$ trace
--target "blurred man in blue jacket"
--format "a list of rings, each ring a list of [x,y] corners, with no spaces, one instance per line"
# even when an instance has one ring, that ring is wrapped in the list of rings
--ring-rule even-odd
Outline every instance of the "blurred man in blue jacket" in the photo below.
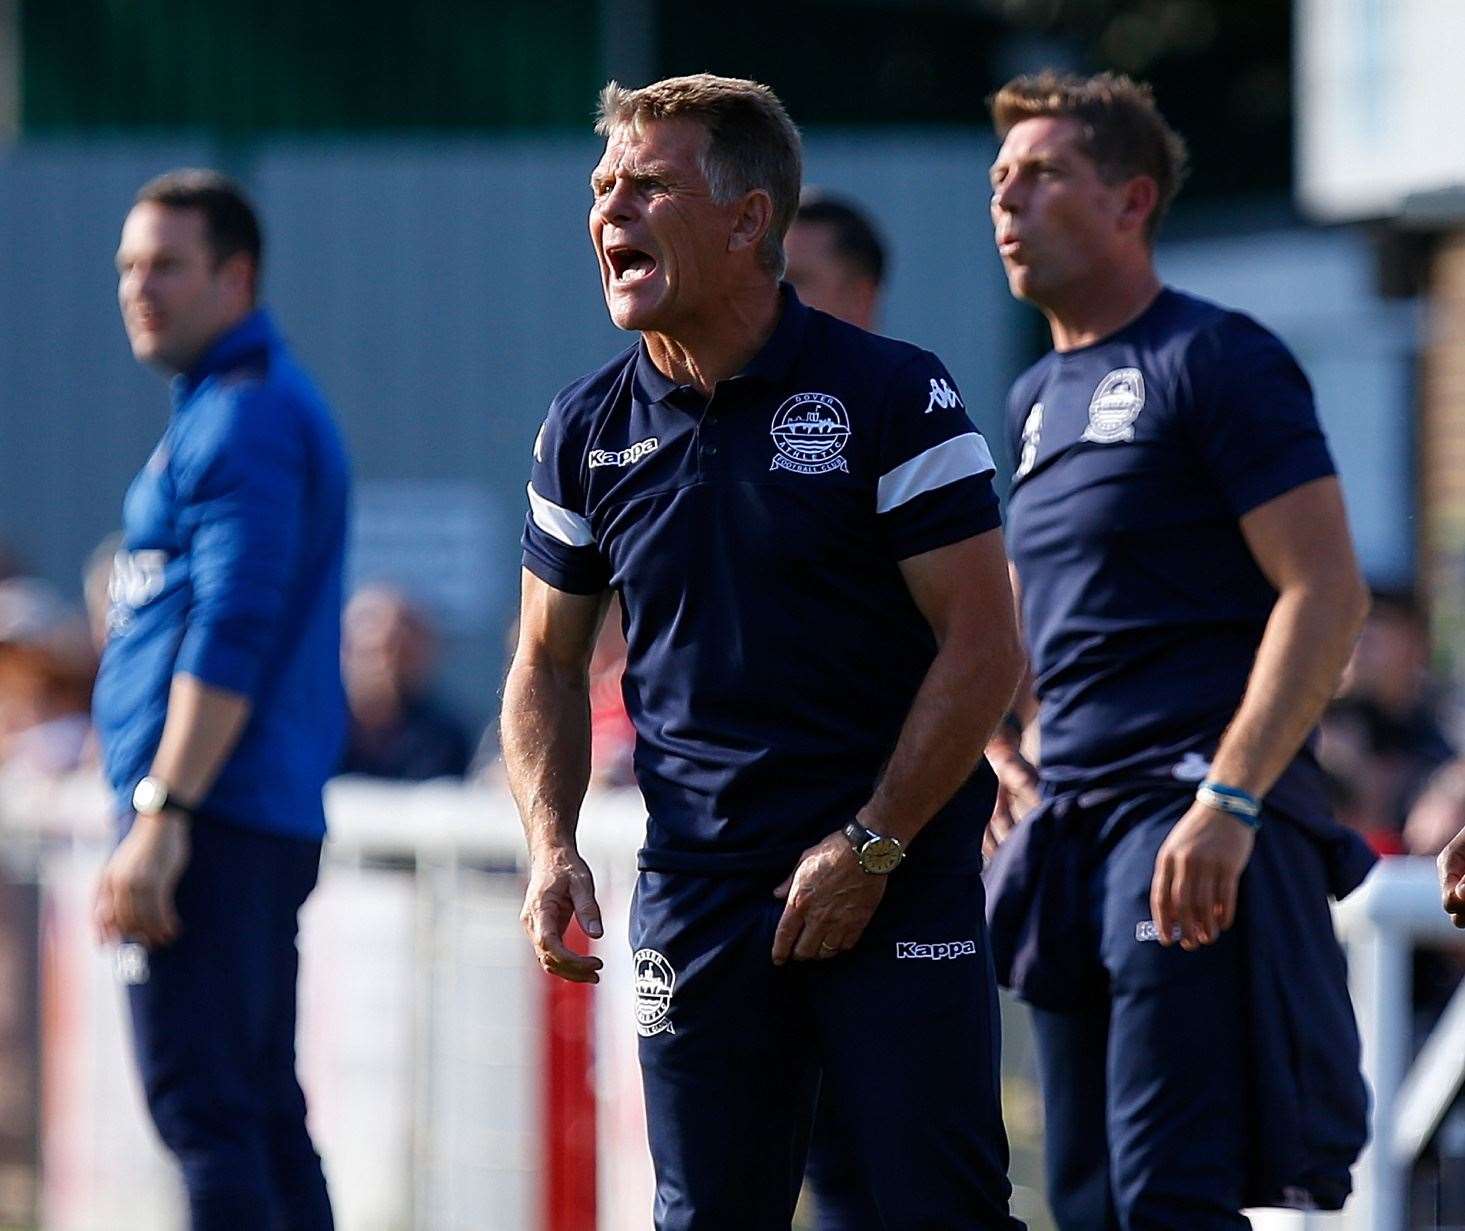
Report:
[[[325,828],[321,786],[339,761],[345,717],[339,662],[348,468],[330,412],[257,303],[262,245],[254,212],[236,184],[213,172],[180,170],[144,185],[124,224],[117,260],[122,317],[136,359],[172,375],[173,412],[160,442],[126,494],[123,539],[111,585],[110,634],[93,703],[108,779],[117,796],[122,836],[98,886],[95,913],[100,936],[120,942],[118,970],[129,989],[137,1055],[153,1123],[183,1168],[195,1231],[267,1227],[318,1231],[333,1224],[320,1161],[307,1132],[294,1055],[298,911],[316,882]]]

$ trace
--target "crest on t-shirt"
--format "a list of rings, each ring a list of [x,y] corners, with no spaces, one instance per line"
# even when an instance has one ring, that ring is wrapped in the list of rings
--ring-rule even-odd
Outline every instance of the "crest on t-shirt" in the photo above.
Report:
[[[1085,441],[1107,444],[1132,441],[1134,435],[1133,424],[1145,405],[1145,392],[1143,374],[1136,368],[1121,368],[1110,372],[1100,382],[1090,403],[1088,425],[1082,436]]]
[[[848,473],[848,464],[841,455],[851,435],[848,413],[839,399],[827,394],[806,391],[789,398],[777,409],[770,431],[776,451],[770,469],[783,469],[803,474],[821,474],[837,469]]]

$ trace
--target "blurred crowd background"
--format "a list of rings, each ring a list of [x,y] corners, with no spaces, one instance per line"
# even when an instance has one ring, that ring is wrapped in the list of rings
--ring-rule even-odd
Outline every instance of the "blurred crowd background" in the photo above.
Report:
[[[0,0],[0,801],[12,781],[92,772],[88,696],[106,626],[108,574],[122,495],[166,420],[166,389],[133,364],[116,314],[112,252],[133,190],[177,164],[213,165],[238,176],[257,199],[266,226],[265,297],[339,413],[354,455],[357,489],[343,664],[353,720],[341,773],[398,780],[498,781],[497,698],[514,617],[523,490],[533,436],[554,391],[628,342],[607,323],[585,230],[586,177],[598,151],[589,123],[599,86],[706,69],[772,84],[805,132],[810,200],[790,248],[792,276],[811,300],[844,294],[845,313],[939,352],[957,377],[973,416],[1008,461],[997,423],[1008,382],[1047,347],[1043,321],[1009,299],[991,248],[985,173],[994,149],[983,99],[1013,73],[1042,66],[1122,70],[1153,82],[1161,107],[1191,144],[1195,169],[1159,245],[1160,272],[1181,287],[1252,312],[1293,346],[1313,381],[1337,457],[1375,605],[1318,742],[1340,815],[1385,856],[1433,855],[1465,822],[1465,188],[1465,157],[1427,140],[1456,72],[1441,58],[1465,33],[1465,8],[1444,0],[811,0],[698,6],[663,0],[448,0],[409,6],[385,0],[63,0]],[[612,615],[594,661],[595,778],[608,787],[629,784],[631,736],[619,696],[619,621]],[[1422,1021],[1437,1013],[1460,977],[1458,955],[1428,956],[1415,986]]]

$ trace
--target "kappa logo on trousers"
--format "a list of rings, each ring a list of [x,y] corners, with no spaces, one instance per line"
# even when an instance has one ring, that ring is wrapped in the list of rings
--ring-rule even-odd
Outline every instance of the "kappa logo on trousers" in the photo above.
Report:
[[[901,959],[921,959],[938,961],[976,955],[977,949],[975,940],[960,940],[949,942],[924,943],[910,942],[896,942],[896,958]]]

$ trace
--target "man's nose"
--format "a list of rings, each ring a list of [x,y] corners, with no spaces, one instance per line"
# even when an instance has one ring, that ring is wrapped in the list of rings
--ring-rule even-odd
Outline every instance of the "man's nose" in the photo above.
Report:
[[[140,296],[151,288],[151,271],[147,266],[138,265],[133,267],[124,274],[122,280],[123,294],[135,298]]]
[[[597,211],[605,222],[616,223],[625,221],[633,215],[633,198],[626,181],[617,179],[609,191],[600,198],[596,206]]]

